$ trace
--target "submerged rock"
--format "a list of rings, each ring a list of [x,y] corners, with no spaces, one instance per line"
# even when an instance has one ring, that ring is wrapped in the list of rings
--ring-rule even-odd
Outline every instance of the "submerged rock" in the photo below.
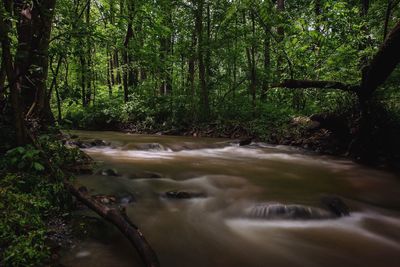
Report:
[[[325,219],[337,217],[335,215],[328,211],[318,208],[300,205],[292,204],[287,205],[279,203],[266,203],[264,204],[257,204],[255,207],[251,208],[248,214],[250,218],[269,219],[297,219],[301,220],[318,219]]]
[[[70,140],[66,142],[67,145],[71,147],[77,147],[83,149],[85,149],[100,146],[109,146],[110,144],[110,143],[103,140],[97,139],[91,141],[89,140]]]
[[[329,209],[325,209],[295,204],[270,203],[266,203],[258,204],[248,210],[248,216],[252,218],[269,219],[297,219],[302,220],[319,219],[323,219],[336,218],[350,215],[349,209],[345,203],[339,198],[334,196],[325,196],[321,198],[321,203]]]
[[[91,142],[89,143],[93,146],[109,146],[110,144],[110,143],[103,140],[97,139],[96,139]]]
[[[323,205],[324,205],[332,212],[337,216],[340,217],[345,216],[349,216],[350,212],[349,213],[349,208],[339,197],[333,196],[322,196],[320,200]]]
[[[161,151],[165,150],[164,146],[158,143],[141,143],[136,145],[137,149],[144,150],[157,151]]]
[[[155,172],[151,172],[145,171],[144,172],[140,172],[132,174],[128,177],[131,179],[142,178],[151,178],[156,179],[164,177],[160,174]]]
[[[105,170],[101,170],[97,173],[102,175],[105,176],[112,176],[116,177],[121,175],[114,169],[103,169]]]
[[[198,198],[202,198],[206,197],[206,194],[199,192],[178,191],[168,191],[162,196],[170,199],[185,199]]]
[[[244,139],[239,141],[239,146],[243,146],[250,145],[252,142],[253,138],[252,137],[250,138]]]
[[[136,198],[132,195],[130,194],[128,195],[123,195],[118,197],[118,200],[119,204],[125,205],[128,204],[135,202],[136,202]]]

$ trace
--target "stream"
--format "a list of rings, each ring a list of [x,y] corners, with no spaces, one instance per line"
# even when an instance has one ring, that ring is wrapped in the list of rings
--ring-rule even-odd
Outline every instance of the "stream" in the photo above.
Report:
[[[349,266],[378,267],[400,267],[400,177],[392,173],[361,166],[343,158],[317,155],[297,148],[256,143],[244,146],[222,139],[140,135],[112,132],[70,131],[83,140],[101,139],[110,143],[106,146],[100,146],[84,149],[98,164],[98,174],[78,176],[76,183],[85,186],[92,195],[101,194],[125,197],[127,214],[140,229],[157,254],[163,267],[282,267],[304,266],[345,267]],[[130,243],[111,225],[105,223],[98,235],[81,241],[62,256],[61,263],[65,266],[116,266],[142,266],[140,259]],[[349,207],[351,215],[337,218],[267,217],[272,212],[266,207],[259,216],[252,216],[255,207],[281,204],[303,206],[310,210],[329,212],[319,199],[324,196],[337,196]],[[170,198],[166,193],[171,192],[193,192],[194,198]],[[113,169],[119,176],[103,175],[101,170]],[[97,217],[94,213],[86,210],[87,215]]]

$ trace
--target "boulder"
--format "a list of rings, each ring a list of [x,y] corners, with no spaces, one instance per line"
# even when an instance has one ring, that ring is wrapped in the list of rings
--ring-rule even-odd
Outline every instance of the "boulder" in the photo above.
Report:
[[[323,205],[325,206],[333,213],[337,216],[340,217],[345,216],[349,216],[350,212],[349,213],[349,208],[339,197],[333,196],[322,196],[320,200]]]
[[[239,141],[239,146],[243,146],[250,145],[252,142],[253,138],[252,137],[250,138],[244,139]]]

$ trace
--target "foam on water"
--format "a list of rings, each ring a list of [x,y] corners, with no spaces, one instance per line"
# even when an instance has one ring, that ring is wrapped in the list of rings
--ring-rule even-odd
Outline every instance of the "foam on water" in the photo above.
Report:
[[[396,223],[400,224],[400,219],[384,216],[380,214],[365,212],[355,212],[348,216],[335,219],[317,220],[266,220],[242,218],[227,219],[225,222],[230,229],[238,234],[245,236],[250,232],[257,230],[292,229],[296,230],[307,229],[336,229],[365,237],[400,250],[400,244],[364,228],[362,224],[365,220],[371,218],[383,221],[389,221],[391,222],[396,221]]]

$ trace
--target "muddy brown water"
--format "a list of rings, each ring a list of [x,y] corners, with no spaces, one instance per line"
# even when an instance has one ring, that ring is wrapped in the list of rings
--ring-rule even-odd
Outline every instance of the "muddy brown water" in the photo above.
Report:
[[[98,169],[114,168],[121,176],[83,175],[77,178],[77,183],[86,186],[92,194],[131,195],[137,200],[127,205],[128,216],[137,224],[158,255],[161,265],[167,267],[264,267],[321,266],[328,267],[349,266],[400,267],[400,178],[394,174],[361,166],[345,159],[316,155],[295,148],[256,143],[243,147],[222,139],[137,135],[113,132],[97,132],[73,131],[83,139],[101,139],[110,142],[110,146],[85,149],[98,163]],[[62,256],[62,264],[68,266],[142,266],[136,252],[118,231],[108,225],[95,236],[80,242]],[[334,219],[312,220],[278,220],[256,219],[246,216],[246,210],[260,203],[271,203],[298,204],[320,207],[319,198],[325,194],[340,196],[351,209],[351,216]],[[169,190],[179,190],[203,193],[207,197],[179,200],[172,200],[161,196]],[[144,178],[150,176],[162,178]]]

